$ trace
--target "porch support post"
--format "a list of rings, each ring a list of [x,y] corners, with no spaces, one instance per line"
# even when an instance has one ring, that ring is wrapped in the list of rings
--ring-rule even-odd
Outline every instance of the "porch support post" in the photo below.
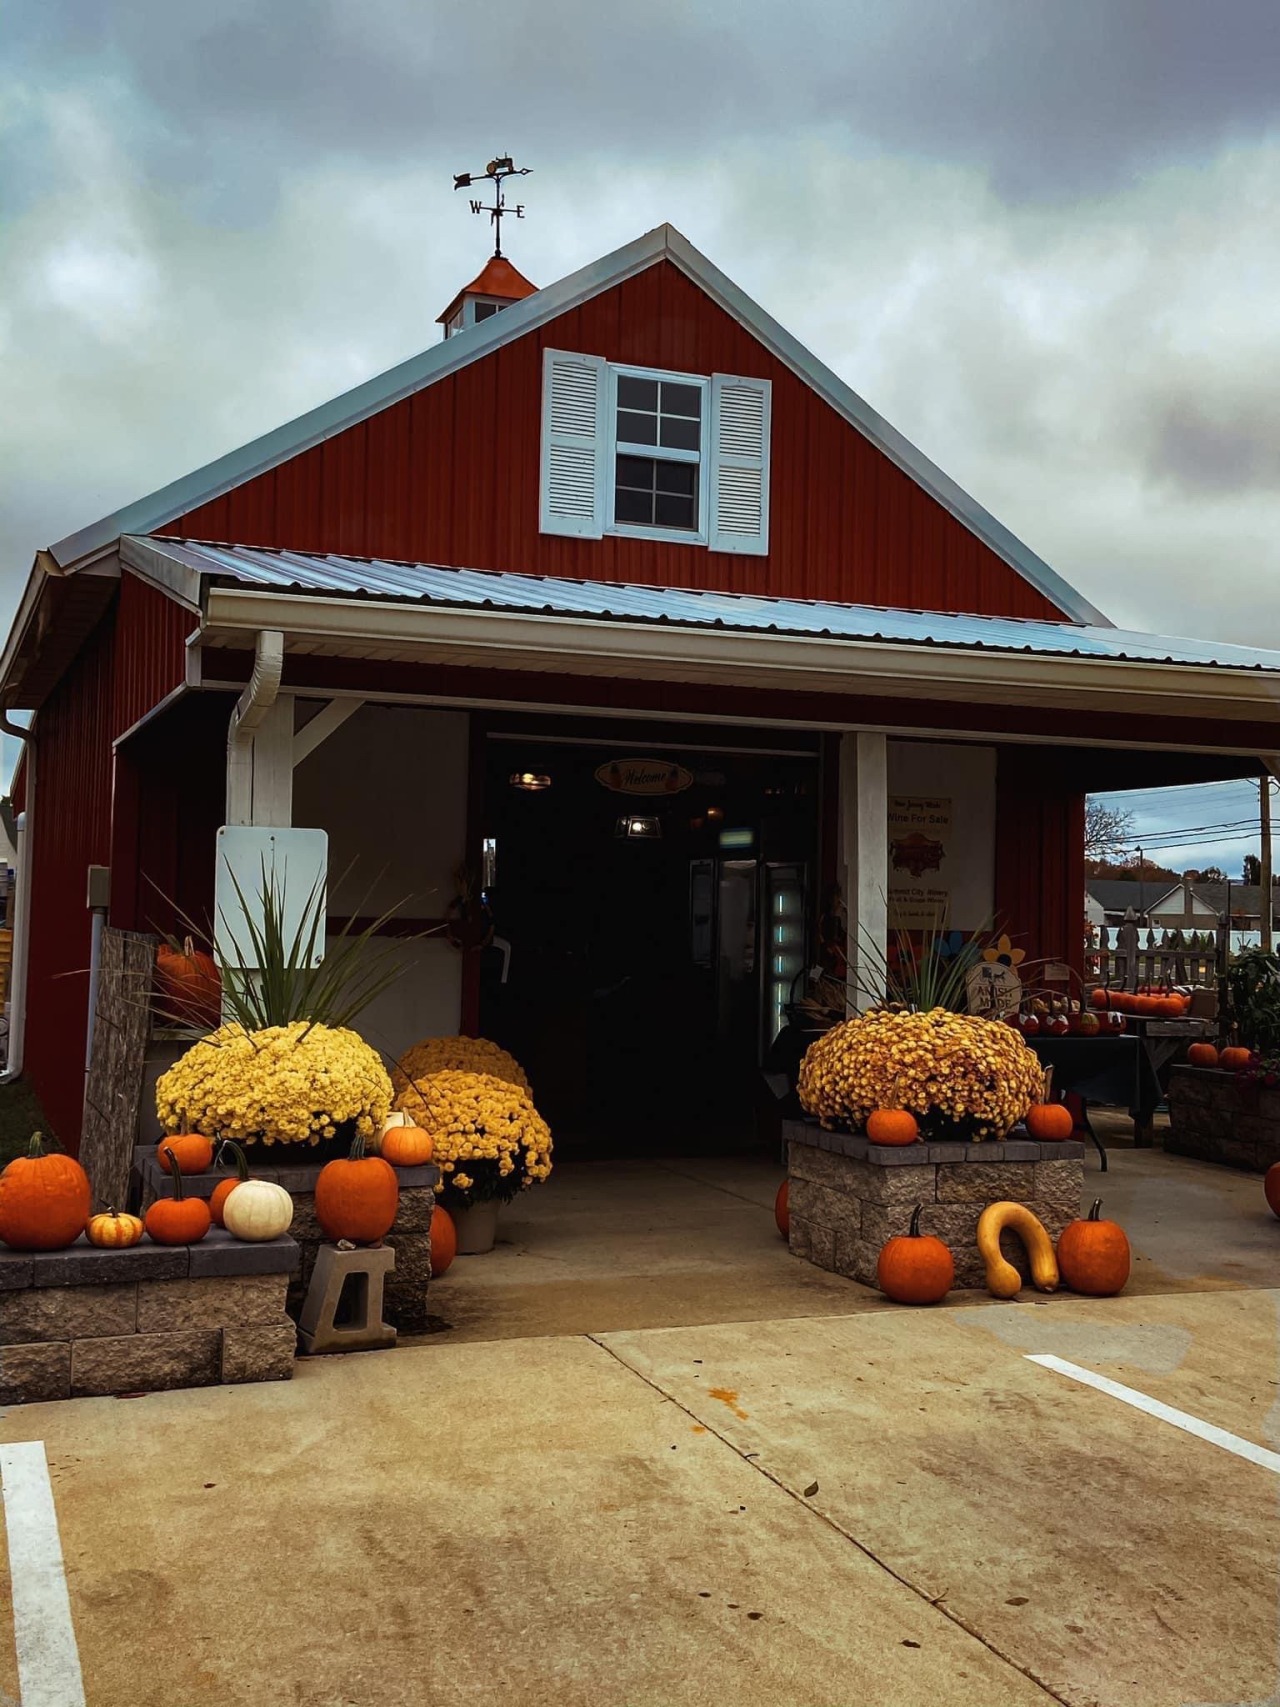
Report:
[[[858,732],[841,735],[839,782],[840,805],[839,822],[840,841],[839,860],[844,872],[843,891],[846,909],[848,1001],[859,1010],[885,995],[882,960],[888,949],[887,892],[888,848],[887,741],[883,733]]]

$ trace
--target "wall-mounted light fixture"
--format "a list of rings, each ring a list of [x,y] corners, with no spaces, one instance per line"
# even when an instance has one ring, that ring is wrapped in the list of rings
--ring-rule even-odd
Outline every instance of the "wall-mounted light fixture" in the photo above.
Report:
[[[509,780],[510,786],[525,791],[534,792],[546,790],[552,785],[552,778],[547,774],[524,771],[511,774]]]
[[[616,837],[626,839],[661,839],[662,835],[661,819],[651,816],[628,815],[617,819],[615,833]]]

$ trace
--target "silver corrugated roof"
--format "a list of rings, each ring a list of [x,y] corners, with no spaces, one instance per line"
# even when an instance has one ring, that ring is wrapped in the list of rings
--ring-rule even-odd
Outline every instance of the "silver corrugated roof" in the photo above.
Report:
[[[493,608],[528,614],[567,615],[617,621],[962,648],[1280,672],[1280,652],[1124,631],[1115,628],[667,588],[558,579],[518,573],[466,570],[380,560],[154,539],[146,544],[206,578],[253,587],[474,609]]]

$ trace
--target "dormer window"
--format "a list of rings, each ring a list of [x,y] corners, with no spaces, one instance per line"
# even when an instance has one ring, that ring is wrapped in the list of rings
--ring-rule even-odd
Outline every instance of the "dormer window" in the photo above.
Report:
[[[611,364],[598,357],[548,349],[544,354],[544,379],[540,527],[543,532],[593,539],[611,535],[707,546],[714,550],[761,555],[768,551],[769,381],[722,375],[705,376]]]

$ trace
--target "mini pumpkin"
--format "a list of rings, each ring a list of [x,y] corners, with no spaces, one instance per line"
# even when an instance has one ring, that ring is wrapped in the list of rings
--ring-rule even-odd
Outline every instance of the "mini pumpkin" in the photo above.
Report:
[[[430,1228],[430,1271],[432,1280],[441,1277],[451,1265],[457,1253],[457,1232],[452,1216],[442,1206],[436,1205],[433,1210]]]
[[[428,1131],[414,1124],[401,1124],[384,1128],[379,1149],[380,1155],[394,1166],[401,1167],[419,1166],[431,1161],[433,1153],[433,1139]]]
[[[216,1154],[216,1164],[222,1166],[229,1156],[235,1168],[234,1174],[216,1185],[209,1199],[212,1221],[215,1226],[224,1226],[223,1212],[227,1198],[236,1187],[250,1178],[247,1162],[241,1147],[229,1138],[219,1141]]]
[[[112,1207],[105,1212],[93,1215],[87,1221],[86,1232],[89,1242],[96,1247],[107,1249],[127,1248],[138,1244],[143,1236],[144,1226],[143,1220],[137,1216],[119,1213]]]
[[[174,1181],[174,1195],[170,1198],[159,1198],[147,1209],[144,1221],[146,1233],[154,1242],[167,1245],[197,1244],[207,1233],[212,1221],[209,1203],[201,1198],[184,1196],[182,1171],[171,1152],[164,1158]]]
[[[1187,1060],[1190,1065],[1200,1068],[1216,1068],[1219,1064],[1219,1052],[1214,1044],[1207,1042],[1194,1042],[1187,1049]]]
[[[775,1199],[774,1211],[776,1224],[782,1237],[789,1240],[789,1180],[784,1180],[779,1187]]]
[[[42,1133],[34,1132],[26,1155],[12,1159],[0,1175],[0,1240],[18,1250],[54,1250],[70,1246],[84,1230],[93,1204],[88,1175],[75,1159],[59,1152],[46,1151]]]
[[[1017,1269],[1005,1259],[1000,1248],[1000,1235],[1006,1227],[1018,1233],[1027,1251],[1033,1283],[1039,1290],[1050,1292],[1056,1289],[1060,1277],[1052,1242],[1040,1219],[1025,1205],[1010,1201],[999,1201],[987,1206],[979,1217],[976,1236],[979,1252],[984,1261],[987,1289],[995,1298],[1008,1299],[1015,1297],[1022,1287],[1022,1279]]]
[[[886,1145],[906,1145],[916,1142],[919,1136],[919,1128],[915,1118],[909,1111],[897,1109],[875,1109],[866,1121],[866,1135],[871,1142]]]
[[[170,1153],[174,1156],[182,1172],[191,1175],[207,1172],[212,1166],[214,1149],[213,1142],[203,1134],[188,1133],[168,1136],[160,1140],[157,1146],[157,1158],[162,1166],[168,1166],[166,1158]]]
[[[1025,1116],[1025,1124],[1030,1137],[1042,1142],[1069,1140],[1074,1132],[1074,1119],[1064,1102],[1034,1103]]]
[[[1113,1221],[1100,1219],[1101,1200],[1094,1200],[1089,1217],[1074,1220],[1065,1227],[1058,1240],[1057,1255],[1063,1281],[1070,1290],[1090,1296],[1113,1296],[1121,1291],[1129,1279],[1131,1256],[1129,1241],[1122,1228]]]
[[[954,1260],[948,1246],[934,1235],[921,1235],[919,1228],[922,1206],[917,1204],[911,1216],[908,1234],[892,1236],[881,1249],[877,1264],[877,1282],[882,1292],[893,1301],[912,1305],[938,1303],[945,1297],[954,1282]]]
[[[1250,1065],[1252,1058],[1252,1053],[1249,1049],[1238,1046],[1230,1046],[1220,1051],[1219,1066],[1225,1070],[1235,1072],[1243,1070]]]
[[[364,1138],[357,1133],[348,1157],[331,1160],[320,1170],[315,1189],[315,1214],[328,1238],[360,1244],[374,1243],[383,1238],[393,1225],[398,1207],[398,1184],[394,1168],[382,1157],[366,1155]]]

